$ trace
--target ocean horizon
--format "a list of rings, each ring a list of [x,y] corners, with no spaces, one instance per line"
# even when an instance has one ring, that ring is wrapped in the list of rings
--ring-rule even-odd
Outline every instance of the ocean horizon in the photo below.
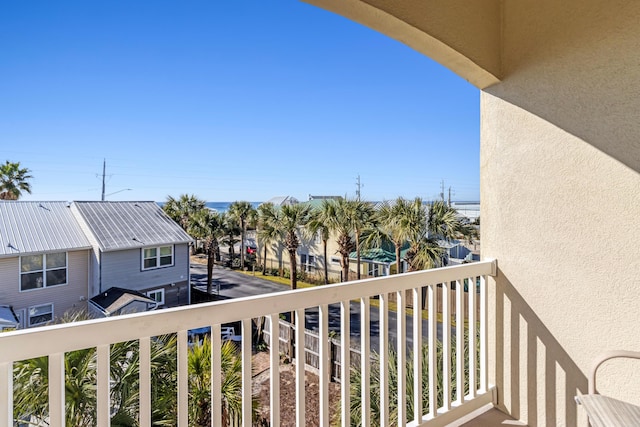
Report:
[[[218,212],[223,213],[228,211],[229,207],[233,202],[225,202],[215,201],[213,202],[206,202],[205,206]],[[473,211],[477,204],[477,209],[479,210],[479,201],[452,201],[452,204],[455,208],[456,206],[464,210],[471,208]],[[264,202],[250,202],[253,207],[257,209],[258,206]],[[165,202],[156,202],[161,206],[163,206]]]
[[[228,211],[229,207],[233,202],[206,202],[205,205],[208,208],[213,209],[218,212],[221,213]],[[249,202],[253,207],[257,209],[258,206],[264,202]]]

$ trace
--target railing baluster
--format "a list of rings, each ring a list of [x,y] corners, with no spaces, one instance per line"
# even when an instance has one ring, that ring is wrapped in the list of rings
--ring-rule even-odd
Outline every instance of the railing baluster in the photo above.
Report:
[[[221,324],[213,324],[211,327],[211,371],[211,426],[214,427],[222,425],[222,398],[221,387],[222,389],[221,350],[222,343],[221,334]]]
[[[341,339],[341,403],[342,401],[341,414],[342,426],[346,427],[350,425],[350,373],[351,369],[350,352],[350,300],[340,302],[341,314],[341,327],[340,331]]]
[[[422,288],[412,288],[413,302],[413,314],[412,318],[413,324],[413,390],[414,420],[418,426],[422,421],[423,410],[422,399],[422,342],[422,304]],[[402,315],[399,312],[398,316]]]
[[[379,296],[379,335],[380,347],[379,351],[380,355],[380,418],[381,427],[389,427],[389,368],[388,364],[389,348],[388,329],[389,331],[388,310],[388,294],[384,293]]]
[[[464,384],[465,380],[464,367],[464,285],[462,280],[456,280],[456,361],[456,385],[457,403],[461,405],[464,401]]]
[[[451,333],[451,315],[450,286],[449,282],[443,282],[441,287],[442,301],[442,314],[443,318],[442,327],[443,367],[443,408],[445,412],[451,409]]]
[[[370,424],[370,415],[371,411],[370,406],[370,327],[370,304],[369,297],[360,298],[361,312],[360,326],[361,344],[361,391],[362,427],[368,427]]]
[[[329,356],[328,320],[329,315],[327,303],[319,306],[319,382],[320,414],[319,425],[325,427],[329,427],[329,377],[330,373]]]
[[[49,407],[50,427],[63,427],[66,425],[65,418],[65,357],[64,353],[49,354],[48,364],[49,370]]]
[[[187,344],[188,337],[187,330],[181,330],[177,332],[178,376],[178,426],[183,427],[188,427],[188,342]]]
[[[269,343],[270,357],[270,424],[273,426],[280,426],[280,380],[279,351],[279,315],[276,313],[269,315],[270,327]]]
[[[252,423],[252,337],[252,321],[250,317],[249,319],[243,319],[241,323],[241,331],[242,339],[241,343],[242,371],[242,425],[245,427],[251,427]]]
[[[305,309],[297,309],[295,312],[295,351],[296,373],[296,425],[300,427],[304,427],[306,422],[305,419],[305,363],[305,342],[304,338],[305,320]]]
[[[481,276],[480,279],[480,390],[484,393],[488,391],[488,350],[487,343],[488,339],[487,320],[487,276]]]
[[[435,285],[433,284],[428,286],[429,316],[428,323],[429,345],[429,412],[431,416],[435,418],[437,415],[437,397],[438,393],[437,380],[438,371],[437,360],[437,315],[436,310]]]
[[[397,369],[398,387],[397,391],[398,395],[397,401],[398,413],[398,426],[405,427],[407,418],[406,407],[406,334],[406,316],[405,311],[406,303],[405,290],[396,293],[397,295],[397,351],[398,364]]]
[[[110,344],[97,346],[97,425],[100,427],[110,427]]]
[[[151,416],[152,411],[151,404],[151,341],[150,337],[143,337],[139,339],[139,423],[140,427],[150,427],[152,419]]]
[[[108,426],[110,408],[110,346],[107,342],[140,341],[139,426],[151,427],[151,350],[154,345],[153,337],[177,332],[178,426],[185,427],[189,424],[188,355],[187,329],[199,327],[205,317],[212,323],[211,425],[220,425],[223,411],[220,391],[222,379],[220,368],[221,324],[237,321],[239,316],[269,316],[272,324],[270,364],[271,370],[271,425],[280,425],[279,358],[278,317],[270,311],[293,311],[296,315],[295,342],[297,425],[305,425],[305,309],[300,307],[318,306],[320,325],[320,417],[322,426],[329,423],[328,376],[333,367],[328,365],[330,346],[327,320],[329,304],[341,303],[342,426],[350,425],[350,301],[361,300],[361,338],[364,393],[361,397],[364,424],[370,423],[371,404],[368,383],[371,379],[370,354],[370,294],[380,294],[380,402],[380,425],[388,427],[389,409],[389,369],[398,369],[399,408],[398,413],[399,425],[405,426],[407,421],[407,372],[406,321],[407,290],[412,290],[415,307],[413,322],[416,379],[422,378],[420,369],[427,369],[425,359],[420,363],[423,330],[420,310],[423,297],[418,287],[425,283],[442,283],[443,326],[442,339],[444,360],[440,363],[435,351],[439,334],[436,314],[439,297],[434,286],[428,287],[429,331],[429,416],[425,415],[426,402],[422,402],[419,397],[427,384],[416,380],[409,405],[416,408],[411,420],[421,422],[436,416],[441,411],[434,399],[439,395],[438,387],[444,395],[443,412],[489,391],[487,364],[488,358],[487,277],[495,275],[495,263],[486,261],[458,267],[452,267],[391,277],[297,291],[132,315],[2,334],[0,340],[0,424],[13,424],[13,365],[15,361],[38,357],[44,352],[49,358],[49,422],[52,427],[65,425],[65,353],[87,348],[97,348],[97,426]],[[251,318],[242,321],[243,401],[242,412],[234,416],[245,425],[251,425]],[[389,368],[388,311],[390,292],[397,293],[398,366]],[[444,385],[439,386],[434,382],[441,363]],[[469,278],[470,290],[464,293],[463,277]],[[479,295],[475,293],[475,276],[480,278]],[[467,396],[464,385],[467,374],[471,387]],[[455,304],[450,281],[456,279]],[[465,357],[465,344],[469,344],[471,353]],[[456,382],[452,382],[453,372],[457,372]],[[39,352],[33,342],[41,343]],[[451,359],[454,351],[458,354],[456,360]],[[469,373],[464,372],[468,361]],[[475,331],[479,323],[479,336]]]
[[[0,364],[0,387],[4,387],[0,393],[1,398],[0,401],[0,425],[4,425],[9,426],[13,425],[13,363],[4,363]]]
[[[476,371],[477,367],[476,348],[476,277],[468,277],[468,296],[469,300],[468,329],[469,367],[469,394],[470,398],[474,398],[476,395]]]

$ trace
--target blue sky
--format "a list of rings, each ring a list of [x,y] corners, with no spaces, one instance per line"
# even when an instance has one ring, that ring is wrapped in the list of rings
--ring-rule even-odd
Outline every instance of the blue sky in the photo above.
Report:
[[[165,200],[167,195],[194,194],[207,201],[262,200],[285,194],[305,200],[308,194],[355,196],[357,175],[361,178],[363,199],[378,200],[419,196],[428,200],[438,197],[442,179],[446,188],[452,186],[453,200],[479,200],[479,91],[461,78],[404,45],[359,24],[310,5],[293,0],[175,1],[11,1],[0,3],[0,161],[18,161],[33,172],[32,193],[23,200],[100,200],[103,158],[107,163],[106,191],[108,200]]]

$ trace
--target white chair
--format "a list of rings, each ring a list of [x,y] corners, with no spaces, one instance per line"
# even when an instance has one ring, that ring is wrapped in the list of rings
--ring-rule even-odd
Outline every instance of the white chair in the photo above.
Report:
[[[588,394],[576,396],[576,402],[582,406],[588,415],[589,420],[592,427],[623,427],[640,426],[640,406],[598,394],[596,387],[596,376],[598,368],[606,361],[615,358],[625,358],[640,359],[640,352],[626,351],[618,350],[620,351],[610,351],[603,354],[597,359],[590,373]]]

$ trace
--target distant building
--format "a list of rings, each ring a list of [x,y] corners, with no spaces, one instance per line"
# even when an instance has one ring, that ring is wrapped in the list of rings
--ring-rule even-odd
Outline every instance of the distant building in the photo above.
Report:
[[[300,203],[299,200],[294,197],[290,196],[278,196],[272,198],[265,202],[266,203],[270,203],[276,206],[294,205]]]

